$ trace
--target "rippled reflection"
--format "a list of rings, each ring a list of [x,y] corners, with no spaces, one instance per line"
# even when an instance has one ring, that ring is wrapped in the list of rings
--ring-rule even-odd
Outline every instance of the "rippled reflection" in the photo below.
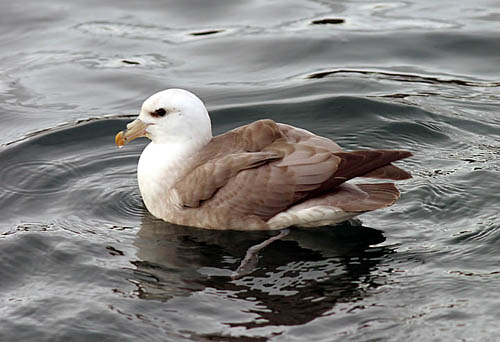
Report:
[[[338,301],[348,301],[369,295],[371,290],[385,283],[384,276],[372,272],[386,255],[393,252],[389,247],[369,247],[385,241],[381,231],[363,226],[344,225],[314,229],[293,229],[286,238],[274,242],[262,251],[257,270],[241,279],[233,281],[229,277],[249,247],[269,237],[271,233],[262,232],[212,231],[172,225],[145,214],[135,244],[138,248],[137,259],[131,262],[135,267],[135,278],[130,280],[137,286],[137,294],[140,298],[168,301],[181,296],[191,296],[196,292],[212,289],[225,301],[236,299],[251,302],[258,306],[251,311],[260,318],[241,322],[225,322],[234,326],[254,327],[272,325],[297,325],[309,322],[331,310]],[[223,305],[219,310],[224,311]]]

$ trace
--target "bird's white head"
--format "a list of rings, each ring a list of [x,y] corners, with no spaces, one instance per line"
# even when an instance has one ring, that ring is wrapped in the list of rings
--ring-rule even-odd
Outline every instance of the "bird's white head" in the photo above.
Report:
[[[180,144],[187,144],[204,145],[212,138],[211,123],[209,115],[203,102],[195,95],[188,91],[180,89],[169,89],[156,93],[145,100],[142,106],[140,114],[136,120],[128,124],[126,130],[118,133],[115,138],[116,144],[120,147],[134,139],[143,136],[147,137],[157,144],[167,144],[171,143]]]

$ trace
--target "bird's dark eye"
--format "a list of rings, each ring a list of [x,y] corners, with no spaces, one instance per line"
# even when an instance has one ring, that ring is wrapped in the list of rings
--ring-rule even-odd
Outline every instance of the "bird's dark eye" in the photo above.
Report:
[[[164,108],[160,108],[151,113],[152,116],[157,117],[162,117],[166,114],[166,110]]]

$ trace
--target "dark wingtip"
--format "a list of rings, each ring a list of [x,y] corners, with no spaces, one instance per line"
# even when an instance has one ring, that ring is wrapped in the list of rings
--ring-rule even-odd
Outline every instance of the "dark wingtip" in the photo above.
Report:
[[[400,159],[404,159],[410,157],[414,156],[413,155],[413,153],[409,151],[405,150],[401,150],[397,151],[399,152]]]

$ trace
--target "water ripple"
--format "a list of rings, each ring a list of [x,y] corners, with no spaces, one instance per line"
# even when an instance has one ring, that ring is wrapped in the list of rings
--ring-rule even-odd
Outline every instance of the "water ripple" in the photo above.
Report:
[[[43,196],[55,194],[64,191],[70,187],[72,179],[79,177],[80,173],[78,169],[74,164],[63,161],[31,160],[11,163],[5,167],[0,172],[0,177],[2,181],[0,184],[0,189],[19,194],[35,196]]]
[[[202,39],[207,36],[221,35],[234,32],[235,28],[224,27],[224,29],[195,30],[191,29],[182,29],[163,26],[145,25],[141,25],[126,23],[119,23],[103,21],[93,21],[79,24],[75,26],[76,29],[88,34],[110,36],[116,36],[124,38],[147,40],[154,40],[162,42],[179,43],[198,39]]]
[[[0,187],[5,193],[1,200],[2,218],[15,217],[18,210],[30,213],[43,212],[52,218],[60,216],[76,215],[82,219],[93,217],[119,222],[121,219],[139,217],[143,214],[144,208],[139,192],[135,175],[138,157],[145,141],[131,144],[126,150],[118,150],[113,142],[113,136],[117,131],[125,126],[125,121],[113,119],[93,120],[34,133],[28,138],[8,145],[0,153],[0,161],[5,167],[0,170]]]
[[[335,70],[330,70],[315,72],[307,75],[306,77],[312,79],[319,79],[338,74],[342,75],[349,74],[355,74],[372,77],[378,77],[380,78],[398,82],[424,83],[429,84],[451,84],[461,86],[481,87],[490,88],[500,87],[500,82],[493,82],[477,81],[454,78],[445,78],[434,76],[416,75],[416,74],[392,72],[372,70],[350,69],[333,69]]]

